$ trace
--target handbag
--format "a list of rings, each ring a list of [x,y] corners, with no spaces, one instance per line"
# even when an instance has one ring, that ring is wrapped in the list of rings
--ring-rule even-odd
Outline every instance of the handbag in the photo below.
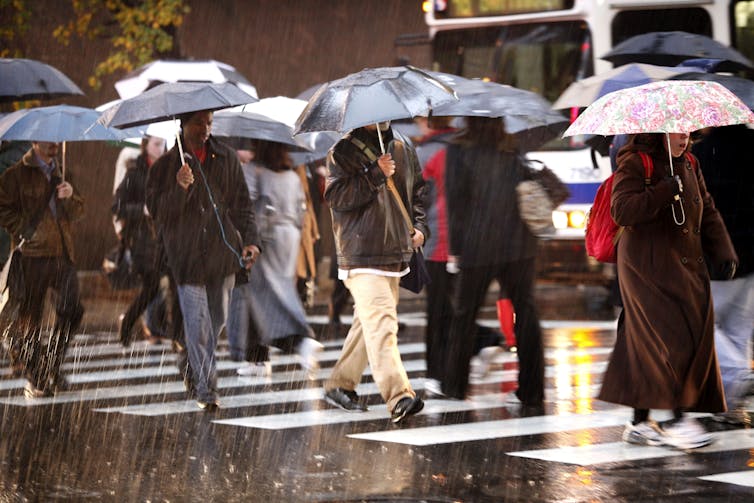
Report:
[[[409,272],[400,278],[399,286],[415,293],[420,293],[423,288],[432,282],[424,258],[422,247],[419,247],[414,250],[409,263]],[[412,236],[415,230],[407,211],[393,182],[392,178],[388,178],[386,183],[387,187],[400,209]]]
[[[522,219],[533,234],[538,236],[546,233],[552,229],[552,211],[569,198],[570,193],[566,185],[549,168],[539,161],[532,161],[542,164],[538,169],[533,167],[529,163],[527,167],[529,178],[520,182],[516,187],[517,199],[519,212]]]

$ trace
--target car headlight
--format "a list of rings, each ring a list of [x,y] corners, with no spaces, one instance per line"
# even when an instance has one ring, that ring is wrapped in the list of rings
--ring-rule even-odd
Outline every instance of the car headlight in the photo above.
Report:
[[[568,213],[568,223],[570,227],[575,228],[585,228],[586,216],[584,212],[579,210],[575,210]]]
[[[552,216],[553,226],[557,229],[564,229],[568,228],[568,221],[569,221],[567,212],[558,210],[552,212]]]

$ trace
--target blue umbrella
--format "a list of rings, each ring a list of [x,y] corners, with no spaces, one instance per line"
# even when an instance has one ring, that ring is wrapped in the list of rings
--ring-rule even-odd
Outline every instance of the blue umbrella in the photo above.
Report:
[[[65,142],[76,141],[120,141],[128,137],[126,132],[97,123],[100,113],[92,109],[66,105],[51,106],[25,109],[14,112],[0,118],[0,140],[9,141],[30,141],[63,142],[62,174],[65,178]]]
[[[80,141],[119,141],[127,138],[127,134],[123,131],[114,128],[110,128],[97,123],[100,113],[92,109],[67,105],[50,106],[25,109],[16,111],[0,118],[0,140],[11,141],[38,141],[57,142]]]

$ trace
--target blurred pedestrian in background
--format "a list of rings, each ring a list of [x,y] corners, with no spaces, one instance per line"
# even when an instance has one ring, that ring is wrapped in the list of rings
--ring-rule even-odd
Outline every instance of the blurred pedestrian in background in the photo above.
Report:
[[[333,148],[328,159],[329,174],[325,197],[331,208],[339,274],[354,299],[354,319],[330,378],[324,384],[327,402],[350,411],[366,411],[366,406],[355,390],[368,363],[371,368],[374,380],[391,414],[392,421],[397,423],[420,411],[424,404],[411,387],[397,347],[399,283],[400,277],[408,272],[407,267],[414,249],[422,245],[428,232],[424,210],[424,183],[414,147],[385,123],[357,128],[339,141]],[[404,206],[417,231],[411,235],[400,205]],[[390,183],[401,196],[391,193]]]
[[[135,324],[144,312],[143,324],[145,337],[152,342],[160,342],[161,338],[168,336],[165,315],[160,315],[161,310],[164,314],[167,296],[160,288],[161,278],[165,272],[160,266],[161,259],[156,232],[151,218],[146,209],[146,184],[149,170],[154,163],[165,151],[165,142],[163,138],[146,136],[142,139],[140,153],[134,160],[129,160],[124,178],[115,193],[114,202],[111,210],[118,223],[121,253],[130,252],[133,270],[141,279],[141,288],[120,320],[119,337],[122,344],[127,347],[132,339],[132,331]]]
[[[504,121],[500,118],[466,117],[466,128],[447,148],[445,184],[448,210],[449,238],[448,267],[459,269],[453,296],[454,313],[447,344],[447,358],[441,389],[446,396],[457,399],[466,399],[469,389],[470,360],[475,351],[475,321],[492,281],[497,280],[501,290],[511,299],[516,316],[516,336],[519,365],[518,388],[509,399],[526,407],[529,413],[539,413],[544,401],[544,354],[541,329],[534,298],[535,264],[537,240],[520,216],[515,186],[530,176],[530,171],[514,137],[505,131]]]
[[[604,377],[599,399],[633,407],[634,417],[624,430],[623,441],[646,445],[667,445],[682,449],[696,448],[709,444],[712,439],[700,423],[684,415],[686,411],[715,413],[726,409],[714,343],[714,320],[707,261],[721,279],[728,279],[734,273],[737,259],[723,222],[705,185],[704,178],[695,158],[685,155],[689,141],[688,133],[670,133],[668,149],[665,134],[636,134],[619,152],[612,193],[611,214],[617,224],[626,227],[617,244],[617,265],[624,308],[618,320],[616,343]],[[650,409],[673,410],[674,421],[661,428],[650,419]],[[641,153],[650,156],[653,168],[651,179],[647,181]],[[675,213],[685,212],[685,220],[679,225],[670,206],[676,205]],[[672,177],[669,163],[669,152],[673,160]]]
[[[315,253],[315,245],[320,238],[317,220],[317,214],[312,193],[312,176],[306,163],[294,167],[299,177],[304,194],[304,213],[302,221],[299,253],[296,268],[297,289],[306,309],[313,307],[316,284],[316,273],[317,257]],[[314,196],[319,198],[319,193]]]
[[[302,369],[313,379],[319,369],[318,356],[323,347],[314,337],[306,319],[306,314],[296,287],[296,268],[305,212],[305,193],[299,176],[288,153],[288,147],[281,143],[262,140],[253,140],[254,160],[244,165],[244,176],[255,212],[260,239],[264,252],[251,272],[247,282],[237,285],[233,290],[230,315],[228,326],[229,337],[240,342],[247,334],[252,333],[251,347],[272,345],[287,353],[297,352]],[[264,349],[260,348],[248,365],[239,369],[241,375],[269,375],[270,363],[264,360]]]
[[[754,324],[754,173],[749,162],[749,142],[754,142],[754,131],[743,124],[710,129],[692,147],[692,151],[699,159],[706,185],[725,224],[739,260],[737,269],[731,281],[724,281],[713,273],[711,285],[715,319],[715,343],[727,405],[731,412],[719,414],[719,418],[733,423],[749,423],[748,414],[743,407],[746,397],[754,393],[754,375],[751,368]]]
[[[433,116],[429,118],[420,118],[426,125],[423,129],[426,133],[416,141],[416,149],[427,189],[427,224],[431,234],[424,246],[427,269],[432,281],[426,286],[426,312],[427,322],[425,333],[427,371],[426,375],[425,390],[430,395],[443,396],[442,382],[448,357],[447,344],[453,314],[452,301],[455,275],[447,271],[448,245],[448,226],[445,181],[446,149],[458,131],[452,125],[453,117]],[[495,355],[502,351],[499,335],[496,331],[475,325],[476,334],[474,356],[471,365],[471,373],[474,378],[481,378],[486,374]]]
[[[4,335],[11,338],[8,345],[11,349],[11,363],[19,361],[23,364],[23,376],[28,380],[24,394],[30,398],[48,396],[59,390],[65,390],[68,384],[61,372],[61,366],[74,331],[79,327],[84,311],[80,300],[73,242],[73,224],[82,218],[84,211],[84,200],[70,182],[70,172],[66,173],[68,180],[64,180],[58,158],[61,144],[49,142],[33,142],[31,148],[20,161],[0,175],[0,225],[12,236],[12,248],[19,247],[11,260],[9,276],[9,298],[1,314]],[[56,320],[48,339],[41,324],[47,289],[53,289],[57,295],[55,310]]]
[[[149,172],[147,184],[147,206],[163,242],[169,267],[177,284],[194,390],[189,390],[190,397],[195,391],[198,407],[209,411],[219,408],[215,353],[219,333],[226,321],[230,296],[236,272],[243,268],[250,269],[261,251],[252,205],[236,153],[210,135],[213,114],[209,110],[184,114],[180,117],[182,130],[181,140],[187,154],[182,160],[178,144],[154,163]]]

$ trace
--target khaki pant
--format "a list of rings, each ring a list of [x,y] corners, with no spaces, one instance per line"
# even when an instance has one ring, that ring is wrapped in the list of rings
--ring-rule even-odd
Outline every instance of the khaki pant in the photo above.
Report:
[[[354,300],[354,321],[345,341],[341,355],[334,367],[330,379],[326,381],[324,387],[328,390],[338,387],[348,390],[355,390],[368,363],[372,370],[372,375],[389,410],[392,411],[401,398],[415,396],[410,384],[397,347],[397,332],[398,328],[397,311],[399,284],[399,278],[370,274],[358,274],[347,278],[344,282]]]

